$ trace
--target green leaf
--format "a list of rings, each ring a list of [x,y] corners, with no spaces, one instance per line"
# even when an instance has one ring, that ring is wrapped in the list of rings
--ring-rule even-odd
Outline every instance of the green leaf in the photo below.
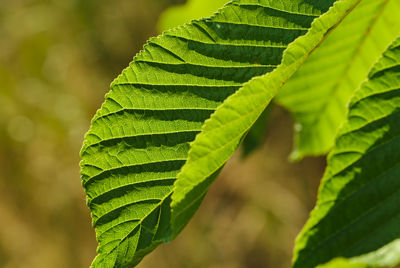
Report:
[[[226,6],[210,19],[204,19],[167,31],[161,36],[150,40],[132,62],[113,83],[104,103],[93,119],[90,130],[86,135],[81,154],[81,174],[99,245],[93,267],[128,267],[136,265],[144,256],[162,242],[170,241],[178,232],[176,226],[171,230],[171,198],[176,178],[187,158],[190,145],[200,131],[204,122],[226,98],[239,89],[243,83],[254,77],[270,72],[282,61],[283,52],[290,43],[307,32],[313,20],[328,10],[334,1],[289,0],[283,1],[257,0],[236,0]],[[291,65],[279,75],[272,76],[270,89],[264,90],[260,99],[256,101],[260,114],[282,82],[280,78],[294,71],[297,61],[304,61],[310,48],[323,38],[326,31],[343,11],[333,11],[325,26],[318,22],[309,42],[300,42],[284,60]],[[180,213],[183,218],[179,224],[182,228],[200,203],[205,193],[186,204],[190,213]],[[252,84],[257,91],[266,85],[263,81],[255,80]],[[357,0],[343,1],[342,6],[349,5]],[[245,106],[253,97],[237,104]],[[253,113],[252,120],[257,118],[259,114]],[[245,89],[241,94],[247,94]],[[247,107],[252,108],[254,103]]]
[[[320,188],[317,204],[296,243],[293,268],[314,267],[339,256],[349,258],[370,253],[382,247],[386,244],[400,238],[400,216],[399,212],[400,202],[400,90],[400,39],[398,39],[370,71],[369,78],[356,93],[351,102],[348,117],[337,138],[335,146],[328,159],[328,166]]]
[[[171,7],[164,11],[161,16],[158,23],[158,28],[160,32],[170,29],[177,26],[182,25],[189,22],[194,19],[199,19],[213,15],[213,13],[229,1],[230,0],[189,0],[184,4],[180,5]]]
[[[323,40],[348,14],[360,1],[338,1],[328,12],[314,21],[308,33],[289,45],[283,57],[282,64],[269,74],[253,79],[226,100],[203,126],[200,134],[196,136],[196,140],[192,143],[188,159],[178,176],[172,196],[172,226],[175,233],[179,232],[184,226],[197,207],[204,196],[217,173],[234,152],[245,134],[254,123],[281,87],[304,62]],[[292,6],[288,6],[292,13],[304,13],[295,2],[291,0]],[[272,0],[270,3],[279,3]]]
[[[325,154],[332,148],[338,129],[345,119],[348,103],[353,93],[366,78],[369,70],[400,32],[400,21],[397,16],[400,9],[400,0],[363,0],[355,9],[309,58],[306,63],[287,83],[277,97],[278,102],[292,112],[297,122],[295,126],[295,146],[291,158],[297,160],[309,155],[318,155]]]

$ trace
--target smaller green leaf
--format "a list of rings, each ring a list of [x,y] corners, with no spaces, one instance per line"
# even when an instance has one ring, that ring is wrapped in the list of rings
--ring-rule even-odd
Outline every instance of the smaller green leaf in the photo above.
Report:
[[[320,187],[317,204],[296,242],[293,268],[310,268],[329,261],[337,257],[355,258],[358,262],[364,262],[370,265],[393,265],[399,263],[399,242],[392,242],[400,238],[400,128],[400,38],[389,48],[371,71],[368,79],[356,93],[349,106],[349,111],[346,123],[342,127],[336,140],[335,146],[328,159],[328,166]]]

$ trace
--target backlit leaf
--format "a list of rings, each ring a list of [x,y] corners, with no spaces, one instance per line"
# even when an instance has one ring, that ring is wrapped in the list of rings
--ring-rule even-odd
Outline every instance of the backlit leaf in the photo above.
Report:
[[[372,262],[380,258],[378,254],[368,254],[381,248],[385,245],[400,238],[400,137],[400,39],[398,39],[370,71],[369,78],[356,93],[351,102],[347,121],[341,129],[334,148],[328,159],[328,166],[320,188],[317,204],[296,243],[294,262],[294,268],[312,267],[326,262],[336,257],[344,257],[349,258],[367,254],[369,258],[361,258],[357,260]],[[399,242],[394,245],[399,253]]]
[[[326,154],[332,147],[339,128],[345,119],[348,103],[354,92],[366,78],[370,69],[387,48],[397,37],[400,31],[400,22],[399,18],[400,0],[363,0],[354,10],[322,44],[293,77],[286,84],[279,93],[276,101],[292,112],[297,122],[295,126],[295,148],[290,158],[299,160],[305,156]]]

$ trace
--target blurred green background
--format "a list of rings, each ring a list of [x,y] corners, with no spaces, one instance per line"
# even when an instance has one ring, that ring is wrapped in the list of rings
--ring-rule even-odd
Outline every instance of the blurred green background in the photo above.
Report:
[[[95,255],[96,241],[79,176],[79,152],[84,133],[88,130],[91,118],[102,103],[109,84],[131,60],[148,38],[158,34],[157,22],[161,13],[168,7],[186,2],[182,0],[2,0],[0,7],[0,267],[12,268],[27,267],[88,267]],[[273,107],[270,113],[268,133],[262,147],[243,160],[238,153],[228,163],[193,220],[176,240],[155,250],[138,267],[144,268],[197,267],[231,268],[254,267],[289,267],[294,240],[314,204],[318,183],[323,171],[324,159],[307,159],[297,163],[289,163],[287,159],[292,145],[292,122],[287,113],[278,107]],[[180,11],[191,16],[190,11]]]

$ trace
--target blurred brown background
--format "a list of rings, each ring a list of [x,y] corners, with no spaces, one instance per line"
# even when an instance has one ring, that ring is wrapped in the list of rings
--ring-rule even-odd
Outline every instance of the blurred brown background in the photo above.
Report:
[[[157,34],[156,25],[160,13],[169,6],[185,2],[183,0],[0,0],[0,267],[12,268],[27,267],[88,267],[95,255],[96,242],[79,175],[79,152],[83,137],[97,108],[101,105],[110,83],[131,60],[149,37]],[[263,146],[243,161],[238,153],[228,163],[193,220],[176,240],[155,250],[137,267],[144,268],[196,267],[231,268],[256,267],[289,267],[294,240],[314,204],[318,183],[323,171],[324,159],[308,159],[294,164],[286,161],[292,145],[292,123],[287,113],[278,107],[273,107],[267,136]]]

